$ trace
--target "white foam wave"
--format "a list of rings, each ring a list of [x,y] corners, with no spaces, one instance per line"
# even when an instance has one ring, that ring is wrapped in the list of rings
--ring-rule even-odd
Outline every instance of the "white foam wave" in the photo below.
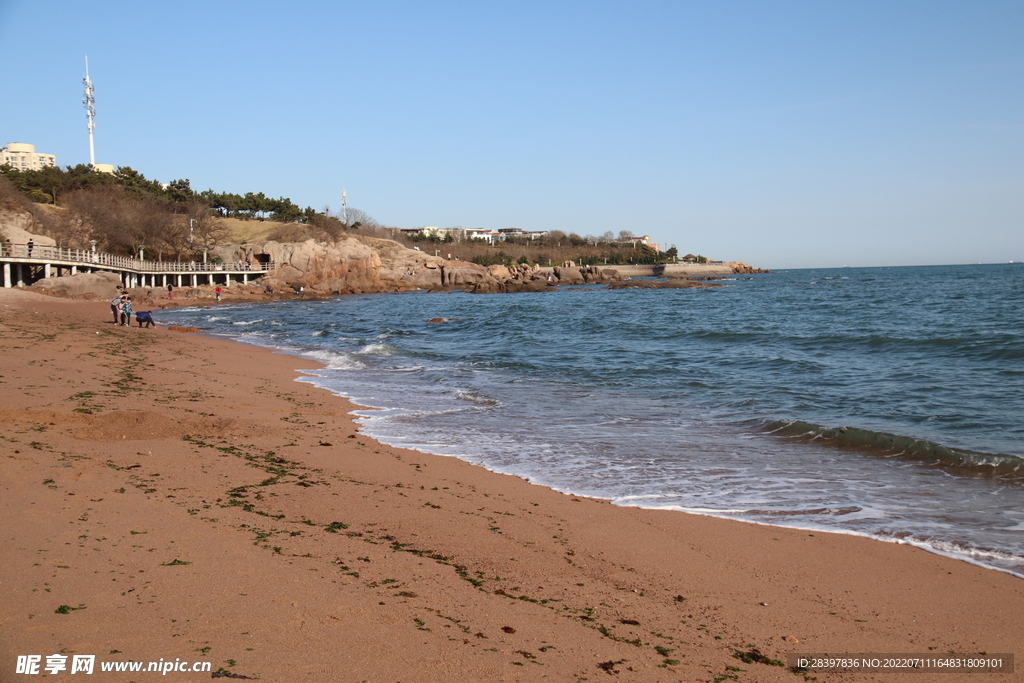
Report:
[[[489,398],[471,390],[457,390],[453,392],[456,397],[461,400],[480,405],[485,405],[490,406],[497,405],[500,403],[495,399]]]
[[[329,369],[360,369],[366,367],[353,354],[341,353],[325,350],[312,350],[302,354],[321,362]]]
[[[386,343],[373,343],[360,348],[358,353],[366,355],[389,356],[399,354],[399,349],[398,348]]]

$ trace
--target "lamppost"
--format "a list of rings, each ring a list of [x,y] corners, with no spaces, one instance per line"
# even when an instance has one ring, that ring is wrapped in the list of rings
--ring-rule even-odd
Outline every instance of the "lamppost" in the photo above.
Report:
[[[139,253],[139,260],[144,260],[144,249],[145,249],[144,245],[138,245]]]
[[[194,225],[197,219],[190,219],[189,230],[190,228],[190,234],[189,245],[190,251],[193,247],[194,240],[193,233]]]

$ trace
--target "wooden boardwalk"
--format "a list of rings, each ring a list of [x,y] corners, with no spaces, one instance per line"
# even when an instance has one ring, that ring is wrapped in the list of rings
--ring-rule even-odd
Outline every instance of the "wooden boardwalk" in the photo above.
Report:
[[[118,273],[124,287],[165,287],[170,284],[177,287],[244,284],[275,269],[274,262],[232,262],[226,263],[149,261],[89,250],[27,244],[0,243],[0,262],[3,272],[3,287],[27,286],[41,279],[50,277],[102,271]]]

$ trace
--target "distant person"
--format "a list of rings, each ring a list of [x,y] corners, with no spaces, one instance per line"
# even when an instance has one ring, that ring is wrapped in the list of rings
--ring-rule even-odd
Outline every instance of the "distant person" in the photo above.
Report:
[[[222,292],[222,288],[218,285],[215,289],[215,297],[217,302],[221,301]]]
[[[300,286],[299,291],[299,293],[300,297],[304,298],[305,290],[304,291],[304,286]]]
[[[173,284],[169,283],[167,286],[168,297],[169,299],[173,299],[173,291],[174,289]]]
[[[31,258],[33,249],[34,247],[34,242],[31,238],[27,243],[27,255],[30,259]]]

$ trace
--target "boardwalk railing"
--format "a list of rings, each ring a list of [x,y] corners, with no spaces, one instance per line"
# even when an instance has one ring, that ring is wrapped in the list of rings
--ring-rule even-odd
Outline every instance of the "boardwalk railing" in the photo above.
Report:
[[[206,262],[150,261],[83,249],[72,249],[52,246],[0,243],[0,257],[27,259],[57,263],[91,264],[141,272],[209,272],[222,271],[241,272],[245,271],[266,272],[275,268],[273,263],[253,263],[248,261],[230,262]]]
[[[158,277],[163,285],[175,282],[179,286],[187,284],[183,278],[189,274],[192,286],[198,285],[200,273],[206,285],[221,281],[231,286],[231,275],[239,275],[243,283],[248,282],[250,275],[258,276],[276,269],[276,263],[243,261],[229,262],[173,261],[151,261],[84,249],[73,249],[54,246],[0,242],[0,259],[3,263],[5,288],[12,286],[12,264],[17,271],[13,281],[22,282],[50,276],[52,266],[60,275],[62,268],[72,275],[81,270],[107,270],[119,272],[126,286],[156,286]]]

